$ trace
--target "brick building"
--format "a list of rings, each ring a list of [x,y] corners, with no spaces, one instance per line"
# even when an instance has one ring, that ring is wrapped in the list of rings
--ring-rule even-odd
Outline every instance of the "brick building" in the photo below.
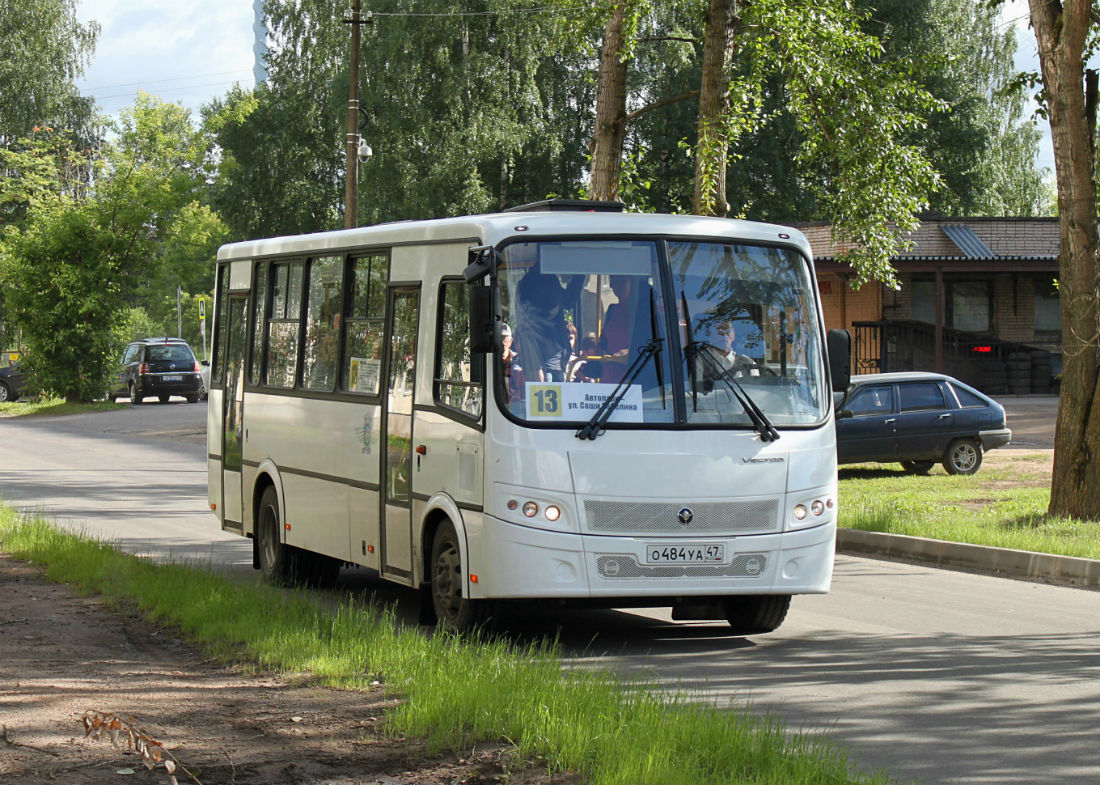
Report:
[[[908,370],[930,370],[948,373],[992,393],[1050,392],[1061,369],[1061,327],[1058,297],[1054,282],[1058,271],[1059,229],[1058,218],[926,218],[911,236],[913,248],[892,258],[902,288],[896,291],[874,282],[854,291],[849,285],[853,270],[837,256],[846,248],[832,244],[830,225],[818,223],[800,226],[813,247],[827,328],[847,328],[853,335],[853,371],[860,373]]]

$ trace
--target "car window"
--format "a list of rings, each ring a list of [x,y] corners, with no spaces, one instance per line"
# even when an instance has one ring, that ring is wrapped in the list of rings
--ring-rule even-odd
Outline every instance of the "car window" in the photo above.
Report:
[[[928,410],[945,408],[944,398],[938,382],[912,382],[899,385],[899,398],[901,411]]]
[[[961,407],[983,407],[987,405],[986,401],[976,394],[957,385],[952,384],[951,387],[957,397]]]
[[[148,361],[153,362],[158,361],[181,362],[193,362],[193,355],[188,347],[180,344],[172,344],[168,345],[155,345],[147,347],[146,357]]]
[[[865,388],[855,393],[845,408],[850,411],[856,416],[863,416],[893,412],[893,388],[889,385],[879,385]]]
[[[140,347],[137,345],[131,345],[126,348],[122,361],[124,363],[129,363],[135,360],[137,356]]]

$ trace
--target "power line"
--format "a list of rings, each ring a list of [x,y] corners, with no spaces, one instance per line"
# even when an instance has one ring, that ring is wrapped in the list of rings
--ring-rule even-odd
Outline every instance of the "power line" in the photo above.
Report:
[[[191,79],[225,75],[238,73],[251,72],[251,69],[236,69],[231,71],[226,71],[198,74],[154,80],[145,80],[137,82],[113,84],[109,85],[89,86],[82,88],[87,91],[112,89],[124,87],[138,86]]]

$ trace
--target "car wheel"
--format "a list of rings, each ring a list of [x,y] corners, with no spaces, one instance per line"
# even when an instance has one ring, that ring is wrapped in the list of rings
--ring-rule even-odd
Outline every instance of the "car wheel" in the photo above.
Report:
[[[128,387],[129,395],[132,405],[141,405],[144,396],[137,391],[136,386],[132,381]]]
[[[735,635],[744,635],[766,633],[774,631],[782,624],[790,606],[791,595],[761,595],[757,596],[734,596],[725,598],[721,603],[728,622]]]
[[[955,475],[972,475],[978,471],[982,462],[982,453],[980,445],[974,439],[956,439],[948,448],[943,460],[943,466],[948,473]]]
[[[904,470],[909,473],[924,475],[928,474],[935,464],[935,461],[902,461],[901,464]]]
[[[281,533],[282,529],[277,494],[274,487],[268,486],[261,497],[255,533],[258,561],[262,576],[271,583],[284,586],[296,583],[298,569],[297,564],[297,555],[294,549],[282,542]]]
[[[0,381],[0,403],[14,400],[10,389],[6,383]]]
[[[196,403],[200,400],[200,396],[197,394],[186,395],[187,402],[192,404]]]
[[[490,619],[491,604],[486,601],[463,598],[462,593],[465,576],[463,572],[458,538],[452,524],[448,521],[440,526],[434,537],[431,554],[431,587],[432,603],[439,626],[458,632],[469,632],[483,625]]]
[[[117,399],[117,395],[116,395],[112,393],[107,395],[108,402],[115,403]]]

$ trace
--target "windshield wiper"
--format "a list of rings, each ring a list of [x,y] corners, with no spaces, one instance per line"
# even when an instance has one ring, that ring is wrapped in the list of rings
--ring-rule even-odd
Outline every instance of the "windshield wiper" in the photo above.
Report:
[[[663,338],[651,337],[640,350],[638,354],[610,395],[606,398],[590,420],[576,432],[576,438],[593,440],[603,432],[605,424],[649,359],[659,353],[664,340]]]
[[[742,386],[730,373],[735,369],[729,368],[724,368],[712,354],[704,349],[695,348],[695,353],[703,359],[715,373],[715,378],[724,382],[734,395],[752,421],[755,429],[760,435],[762,441],[767,442],[778,440],[780,435],[768,418]]]

